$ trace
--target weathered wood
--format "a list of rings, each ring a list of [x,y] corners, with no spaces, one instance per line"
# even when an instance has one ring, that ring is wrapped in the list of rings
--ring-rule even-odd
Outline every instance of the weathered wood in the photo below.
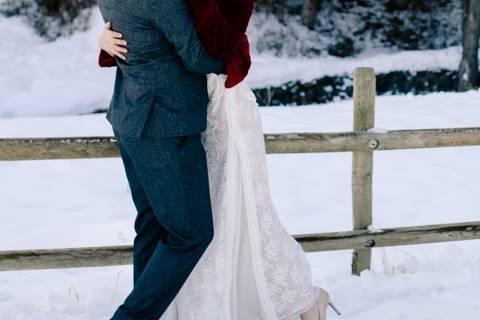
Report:
[[[373,150],[367,150],[365,151],[354,151],[352,155],[352,192],[353,226],[354,230],[365,229],[372,224],[372,184],[373,162]],[[374,127],[374,110],[376,90],[375,75],[373,68],[357,68],[354,73],[354,90],[353,94],[354,102],[354,121],[353,126],[355,132],[362,132]],[[358,275],[362,271],[370,268],[371,260],[371,249],[355,249],[352,258],[352,273]]]
[[[6,160],[10,161],[17,160],[35,160],[58,159],[98,158],[105,157],[118,157],[119,153],[115,137],[63,137],[61,138],[27,138],[5,139],[0,139],[0,160]]]
[[[366,230],[358,230],[341,232],[323,233],[300,235],[295,236],[296,240],[301,244],[305,251],[309,252],[339,250],[358,249],[393,246],[410,245],[445,242],[480,239],[480,220],[471,222],[405,227],[380,229],[373,232]]]
[[[349,132],[327,133],[291,133],[269,134],[265,135],[266,150],[268,154],[279,153],[306,153],[329,152],[344,152],[374,150],[388,150],[463,146],[480,145],[480,127],[472,127],[470,128],[445,128],[402,130],[393,130],[385,132]],[[0,139],[0,161],[66,159],[119,157],[116,141],[113,137],[67,137],[65,138],[28,138]]]
[[[78,248],[47,249],[6,251],[0,252],[0,271],[38,269],[61,268],[84,267],[101,266],[122,265],[132,263],[132,246],[128,245],[126,246],[92,247]]]
[[[420,226],[382,229],[372,232],[364,230],[297,235],[293,236],[302,246],[306,252],[356,249],[419,244],[467,240],[480,239],[480,221],[471,222]],[[126,245],[124,246],[116,246],[96,247],[30,250],[0,251],[0,271],[57,268],[65,268],[121,265],[132,264],[132,246]]]
[[[480,127],[473,127],[469,128],[445,128],[402,130],[392,130],[384,132],[361,132],[315,133],[299,133],[269,134],[265,135],[267,153],[304,153],[327,152],[343,152],[377,150],[391,150],[425,148],[448,147],[480,145]]]

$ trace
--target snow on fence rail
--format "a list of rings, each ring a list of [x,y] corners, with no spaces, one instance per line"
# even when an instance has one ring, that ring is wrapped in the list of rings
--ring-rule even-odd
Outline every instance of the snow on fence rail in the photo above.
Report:
[[[375,75],[373,68],[357,68],[354,73],[354,119],[353,132],[326,133],[301,133],[265,134],[266,153],[353,152],[352,163],[352,185],[353,231],[298,235],[294,236],[306,251],[319,251],[353,249],[352,273],[357,274],[370,267],[371,248],[378,247],[480,239],[480,221],[434,225],[393,228],[372,231],[368,229],[372,222],[372,187],[373,151],[386,150],[480,145],[480,127],[379,131],[374,129]],[[0,251],[0,271],[35,269],[119,265],[131,263],[132,246],[99,247]],[[0,161],[91,158],[119,156],[116,140],[111,137],[71,137],[67,138],[38,138],[0,139]]]

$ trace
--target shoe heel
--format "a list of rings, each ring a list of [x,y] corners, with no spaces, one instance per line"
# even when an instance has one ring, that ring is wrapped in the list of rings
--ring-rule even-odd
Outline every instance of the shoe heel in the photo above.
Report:
[[[336,315],[341,315],[341,313],[337,307],[332,303],[334,302],[329,301],[328,305],[338,314]]]

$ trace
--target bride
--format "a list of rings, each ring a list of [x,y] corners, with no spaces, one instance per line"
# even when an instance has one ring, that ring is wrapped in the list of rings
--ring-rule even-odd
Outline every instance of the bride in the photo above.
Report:
[[[338,312],[329,301],[329,296],[326,291],[312,284],[311,270],[305,254],[301,247],[285,229],[278,218],[269,191],[264,140],[261,120],[258,110],[255,96],[244,80],[251,65],[246,29],[253,9],[253,0],[186,0],[198,34],[209,53],[215,58],[224,59],[228,75],[207,74],[209,100],[207,129],[202,134],[202,142],[206,151],[214,225],[214,239],[163,316],[162,320],[326,320],[326,309],[329,304]],[[118,44],[121,35],[111,30],[111,25],[107,22],[99,39],[101,67],[115,65],[115,57],[125,59],[126,48]]]

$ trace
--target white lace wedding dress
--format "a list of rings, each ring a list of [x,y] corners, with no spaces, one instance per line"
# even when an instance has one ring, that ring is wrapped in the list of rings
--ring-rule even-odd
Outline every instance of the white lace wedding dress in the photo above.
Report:
[[[208,106],[208,128],[201,136],[207,154],[210,190],[214,220],[214,239],[161,320],[300,320],[300,314],[306,311],[315,303],[316,295],[312,282],[310,266],[301,247],[283,227],[277,216],[269,193],[264,140],[261,121],[255,97],[245,81],[229,89],[224,87],[226,75],[208,74],[207,78],[210,102]]]

